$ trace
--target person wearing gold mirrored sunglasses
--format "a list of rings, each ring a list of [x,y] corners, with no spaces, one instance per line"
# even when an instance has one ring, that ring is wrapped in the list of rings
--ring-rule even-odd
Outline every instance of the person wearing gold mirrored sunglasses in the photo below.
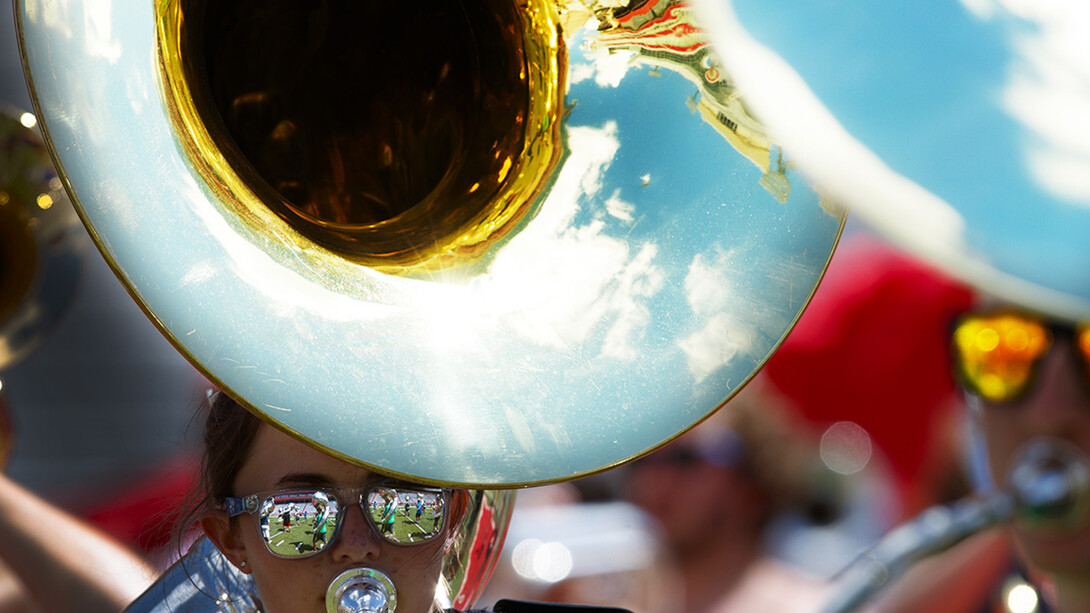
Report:
[[[1090,456],[1090,324],[1084,322],[1074,325],[1015,308],[990,308],[970,312],[959,318],[951,332],[952,356],[957,377],[975,409],[992,473],[999,482],[1009,473],[1020,449],[1031,441],[1046,437]],[[1060,612],[1090,612],[1090,514],[1083,508],[1076,523],[1060,522],[1030,526],[1021,521],[1012,523],[1012,533],[1019,551],[1031,569],[1043,573],[1054,592],[1051,596]]]

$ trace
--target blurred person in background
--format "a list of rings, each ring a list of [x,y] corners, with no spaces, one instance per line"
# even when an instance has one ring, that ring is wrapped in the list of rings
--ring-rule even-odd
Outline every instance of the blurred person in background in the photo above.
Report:
[[[953,503],[982,487],[981,458],[972,449],[973,420],[951,366],[949,336],[956,318],[978,302],[976,292],[916,259],[866,235],[844,238],[813,300],[781,348],[771,358],[760,376],[823,433],[822,454],[827,462],[836,452],[831,447],[833,429],[847,420],[867,433],[890,478],[892,500],[876,520],[883,533],[934,505]],[[974,535],[957,548],[917,565],[865,609],[873,613],[909,613],[923,610],[944,613],[979,613],[1006,610],[1006,595],[1011,585],[1020,584],[1018,564],[1005,530],[997,528]],[[871,546],[881,538],[881,532],[864,545]]]
[[[654,520],[632,504],[616,499],[617,477],[622,472],[616,470],[575,481],[519,490],[506,540],[496,571],[481,599],[482,603],[494,602],[500,598],[515,598],[533,601],[623,608],[636,613],[677,613],[678,577],[668,549]]]
[[[77,611],[91,613],[113,613],[120,610],[148,587],[158,574],[158,570],[138,551],[93,521],[51,503],[4,472],[0,470],[0,613],[41,613]],[[0,385],[0,467],[4,467],[15,438],[4,393]]]
[[[954,318],[974,301],[971,290],[867,234],[857,234],[843,238],[813,299],[794,328],[760,373],[770,386],[823,435],[834,425],[850,422],[865,432],[873,450],[872,460],[883,463],[891,480],[892,494],[887,517],[880,518],[889,526],[914,515],[930,505],[962,497],[971,489],[964,467],[964,405],[949,367],[946,335]],[[831,438],[826,438],[822,455],[829,458]]]
[[[787,464],[795,448],[776,439],[738,444],[737,430],[715,422],[730,417],[773,412],[789,422],[798,418],[815,431],[824,467],[844,475],[845,492],[863,489],[863,509],[840,508],[831,494],[826,501],[809,489],[810,503],[825,502],[825,514],[865,512],[863,540],[856,540],[853,556],[889,529],[934,504],[951,502],[973,492],[966,447],[967,413],[949,364],[948,332],[955,317],[974,303],[973,291],[865,234],[843,240],[814,298],[797,325],[754,381],[712,419],[663,451],[675,466],[688,461],[686,470],[655,468],[663,485],[653,511],[677,544],[689,587],[686,611],[781,610],[819,610],[836,585],[822,583],[851,560],[840,555],[849,537],[837,547],[828,547],[827,530],[804,526],[795,537],[776,544],[784,525],[774,519],[792,497],[797,508],[800,496],[772,495],[785,490],[751,478],[748,483],[737,474],[726,477],[724,466],[739,462],[740,449],[769,449],[778,463]],[[1000,529],[971,538],[959,551],[934,564],[933,577],[946,579],[929,591],[905,591],[876,605],[880,611],[977,611],[1001,598],[1002,588],[1015,566],[1009,543]],[[819,575],[800,577],[797,570],[770,562],[772,550]],[[710,484],[719,489],[740,481],[739,492],[716,502]],[[685,561],[687,547],[701,554]],[[841,500],[841,504],[858,506],[860,501]],[[632,470],[638,474],[646,469],[638,464]],[[761,525],[770,527],[761,539]],[[824,557],[827,566],[813,566]]]
[[[985,446],[993,481],[1001,487],[1023,448],[1034,440],[1069,448],[1085,462],[1090,455],[1090,322],[1065,322],[1009,304],[998,305],[986,299],[962,316],[950,336],[953,357],[960,382],[971,401]],[[1043,582],[1048,600],[1059,611],[1066,613],[1090,611],[1090,521],[1084,504],[1063,521],[1041,522],[1012,521],[1009,530],[1021,558]]]
[[[969,401],[984,451],[993,488],[1001,488],[1027,445],[1043,442],[1071,455],[1087,469],[1090,456],[1090,323],[1059,320],[1015,305],[983,297],[960,317],[948,335],[954,369]],[[1016,573],[1000,576],[1001,598],[992,598],[989,608],[947,608],[943,611],[1008,611],[1022,613],[1079,613],[1090,611],[1090,519],[1086,503],[1087,491],[1077,492],[1068,511],[1055,518],[1045,516],[1014,519],[1002,527],[977,536],[913,570],[875,604],[881,612],[919,611],[953,586],[964,593],[966,579],[995,564],[997,545],[987,545],[989,540],[1005,545],[1011,541],[1017,554]]]
[[[676,610],[691,613],[776,612],[813,611],[822,598],[823,581],[770,555],[764,535],[772,519],[789,507],[804,507],[811,501],[815,449],[798,420],[760,398],[755,387],[748,387],[693,431],[634,464],[626,475],[627,498],[658,521],[682,578]]]
[[[891,461],[901,501],[897,522],[911,519],[927,507],[971,495],[979,497],[1004,486],[1005,478],[1026,443],[1046,439],[1090,455],[1090,360],[1090,334],[1085,323],[1074,325],[988,298],[885,246],[849,241],[835,255],[828,274],[798,326],[760,374],[815,422],[833,422],[836,407],[856,407],[854,420],[866,429]],[[1090,611],[1090,530],[1084,509],[1061,522],[1014,522],[978,533],[954,548],[917,564],[864,610],[883,613],[926,611],[960,613]]]

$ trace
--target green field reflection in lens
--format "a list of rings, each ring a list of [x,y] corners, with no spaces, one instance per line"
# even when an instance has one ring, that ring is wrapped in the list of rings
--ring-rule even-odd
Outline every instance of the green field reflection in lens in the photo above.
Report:
[[[319,552],[327,546],[335,529],[339,508],[337,500],[320,491],[305,490],[280,492],[265,499],[261,506],[260,518],[262,533],[270,551],[277,555],[288,557],[306,556]]]
[[[385,539],[398,544],[408,544],[419,543],[435,537],[442,531],[445,511],[445,500],[442,492],[438,491],[398,488],[376,488],[369,493],[366,503],[367,509],[376,528]]]

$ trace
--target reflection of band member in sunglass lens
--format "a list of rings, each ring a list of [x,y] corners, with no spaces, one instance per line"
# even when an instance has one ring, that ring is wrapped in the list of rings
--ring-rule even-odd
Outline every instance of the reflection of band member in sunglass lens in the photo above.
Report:
[[[323,493],[319,492],[315,494],[315,504],[316,515],[314,521],[314,525],[312,543],[312,548],[317,552],[319,540],[322,544],[323,549],[327,543],[327,536],[329,513],[329,503]]]
[[[387,499],[380,522],[382,534],[394,534],[394,525],[396,518],[396,502],[392,499]]]

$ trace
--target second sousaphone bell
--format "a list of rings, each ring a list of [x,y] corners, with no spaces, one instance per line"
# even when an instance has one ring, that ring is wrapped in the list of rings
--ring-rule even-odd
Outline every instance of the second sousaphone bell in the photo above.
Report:
[[[879,232],[906,249],[989,294],[1072,321],[1090,316],[1090,254],[1085,241],[1090,226],[1090,47],[1084,34],[1090,26],[1090,10],[1078,0],[1045,3],[953,2],[924,6],[895,3],[840,3],[840,7],[793,1],[697,0],[710,35],[727,50],[723,58],[755,110],[798,163],[800,169]]]

